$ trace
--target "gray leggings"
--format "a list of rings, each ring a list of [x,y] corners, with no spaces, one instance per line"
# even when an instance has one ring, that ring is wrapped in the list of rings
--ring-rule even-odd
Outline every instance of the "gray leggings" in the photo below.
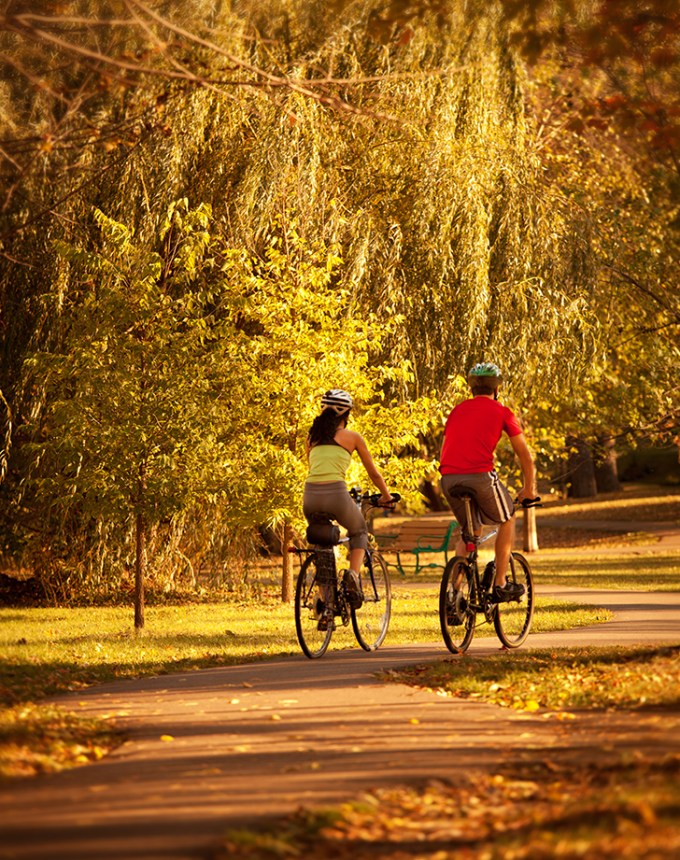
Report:
[[[350,496],[344,481],[320,483],[304,483],[303,512],[308,522],[321,519],[323,515],[336,521],[348,531],[350,549],[368,549],[368,532],[365,520],[360,510]]]

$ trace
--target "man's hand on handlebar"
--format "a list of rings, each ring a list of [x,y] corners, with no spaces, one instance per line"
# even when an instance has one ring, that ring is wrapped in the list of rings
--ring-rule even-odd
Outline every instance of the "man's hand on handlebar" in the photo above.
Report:
[[[537,496],[533,498],[525,497],[520,498],[519,494],[515,500],[515,504],[521,504],[522,508],[538,507],[542,506],[541,497]]]

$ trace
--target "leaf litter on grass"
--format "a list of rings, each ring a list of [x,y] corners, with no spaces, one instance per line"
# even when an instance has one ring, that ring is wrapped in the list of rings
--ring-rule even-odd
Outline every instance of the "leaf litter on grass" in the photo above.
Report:
[[[587,860],[676,858],[680,849],[680,830],[676,821],[680,802],[679,757],[669,757],[661,762],[600,768],[571,768],[556,775],[545,771],[537,778],[523,778],[510,772],[470,776],[462,773],[450,782],[434,781],[423,787],[397,786],[378,788],[333,809],[300,808],[296,813],[276,820],[256,832],[244,830],[228,832],[213,860],[263,860],[274,857],[318,857],[359,860],[379,857],[383,860],[526,860],[581,857]]]
[[[460,697],[471,697],[502,706],[526,710],[549,709],[603,708],[630,709],[661,706],[680,706],[680,646],[562,649],[554,651],[547,649],[477,657],[466,655],[464,660],[457,658],[392,670],[384,675],[388,679]]]
[[[331,810],[305,807],[257,832],[234,831],[227,834],[214,860],[263,860],[274,857],[324,857],[345,860],[485,860],[554,860],[577,857],[586,860],[675,860],[680,854],[680,757],[677,743],[629,750],[625,742],[617,747],[616,731],[592,709],[600,731],[611,750],[596,764],[587,750],[579,758],[566,737],[562,756],[549,751],[504,749],[504,764],[494,774],[457,772],[450,782],[434,781],[425,786],[381,786]],[[639,719],[654,720],[660,737],[677,736],[679,647],[547,651],[451,660],[384,673],[382,678],[429,688],[441,693],[477,697],[493,703],[530,711],[552,708],[548,715],[571,717],[564,705],[640,713]]]
[[[113,721],[76,714],[54,705],[38,705],[29,702],[1,711],[0,716],[0,777],[19,777],[54,772],[100,760],[103,756],[122,743],[123,737]]]

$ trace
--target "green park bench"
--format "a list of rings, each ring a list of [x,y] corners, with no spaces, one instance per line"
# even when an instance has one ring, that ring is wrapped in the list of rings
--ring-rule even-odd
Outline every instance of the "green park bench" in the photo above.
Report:
[[[458,524],[456,520],[439,514],[435,515],[431,514],[404,520],[395,533],[379,531],[375,535],[382,555],[396,555],[396,564],[385,558],[386,564],[396,567],[403,576],[409,570],[413,570],[416,574],[428,568],[444,568],[456,543]],[[422,556],[440,556],[438,560],[423,559]]]

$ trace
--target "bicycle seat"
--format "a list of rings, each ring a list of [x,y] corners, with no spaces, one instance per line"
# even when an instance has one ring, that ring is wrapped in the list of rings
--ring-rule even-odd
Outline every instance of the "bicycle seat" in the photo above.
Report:
[[[306,532],[307,543],[319,546],[330,547],[337,545],[340,540],[340,528],[328,518],[321,519],[320,517],[309,523]]]
[[[453,487],[447,491],[448,496],[455,498],[459,498],[463,500],[467,499],[472,501],[475,497],[473,492],[469,489],[464,487]]]

